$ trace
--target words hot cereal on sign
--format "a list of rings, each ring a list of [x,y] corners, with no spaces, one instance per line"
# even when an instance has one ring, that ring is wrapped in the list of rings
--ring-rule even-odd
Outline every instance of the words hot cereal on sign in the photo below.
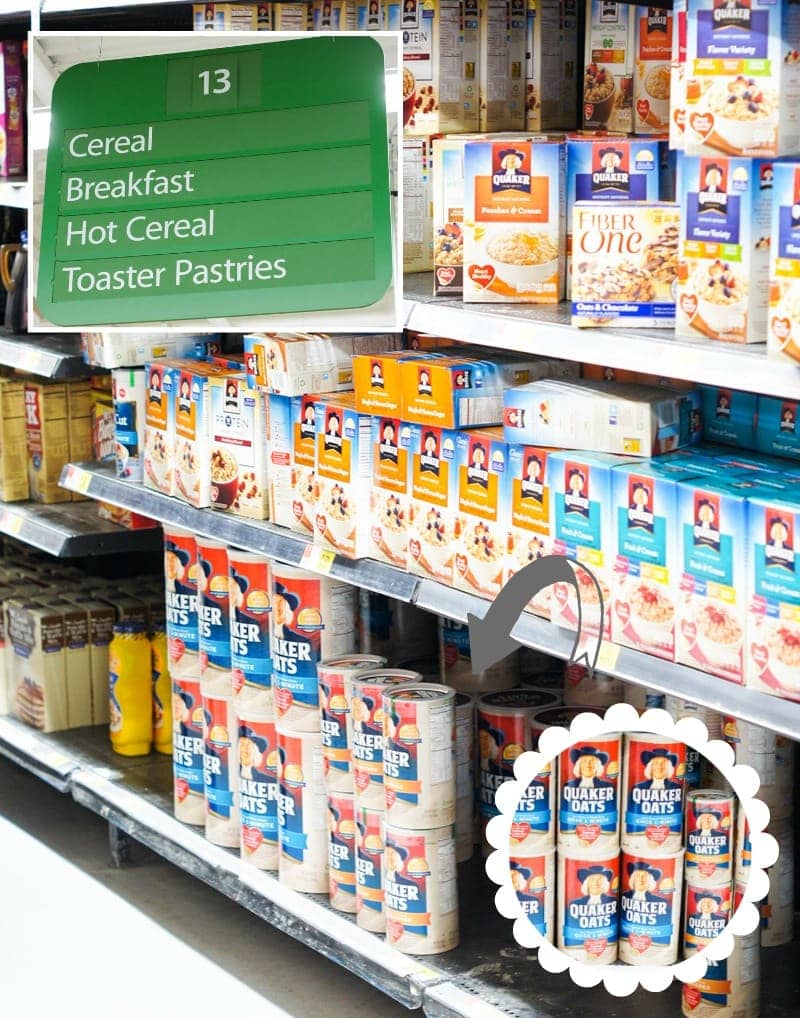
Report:
[[[64,72],[54,86],[46,174],[37,295],[41,314],[57,325],[110,324],[367,307],[382,298],[391,283],[392,270],[383,54],[377,41],[366,36],[306,39],[75,65]]]

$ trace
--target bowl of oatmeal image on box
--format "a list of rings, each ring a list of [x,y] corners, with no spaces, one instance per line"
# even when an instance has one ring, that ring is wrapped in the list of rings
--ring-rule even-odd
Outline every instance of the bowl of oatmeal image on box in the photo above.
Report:
[[[778,117],[779,99],[777,92],[764,83],[755,78],[740,74],[722,80],[716,79],[705,92],[701,102],[702,113],[711,114],[714,133],[735,152],[745,153],[763,148],[774,136]],[[702,126],[702,120],[694,121]]]
[[[558,268],[559,247],[557,238],[549,233],[534,226],[523,225],[512,227],[487,228],[483,239],[486,261],[494,270],[496,277],[520,292],[527,292],[533,284],[545,282],[557,274]]]
[[[675,608],[668,589],[663,586],[635,576],[626,576],[619,582],[613,610],[620,616],[620,621],[627,618],[633,641],[643,648],[651,648],[671,653],[674,641],[674,630]]]
[[[712,262],[703,261],[696,263],[691,278],[697,301],[697,315],[720,336],[744,336],[745,332],[748,290],[747,280],[738,272],[732,264],[720,259],[716,259]]]
[[[741,672],[743,640],[743,626],[726,604],[709,599],[694,598],[693,613],[696,632],[695,642],[702,655],[710,665],[728,672]]]

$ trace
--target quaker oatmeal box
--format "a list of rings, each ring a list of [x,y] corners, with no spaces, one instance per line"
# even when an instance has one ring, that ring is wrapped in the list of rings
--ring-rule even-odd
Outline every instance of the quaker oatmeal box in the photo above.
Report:
[[[410,505],[409,518],[408,571],[416,575],[432,578],[449,585],[453,583],[454,549],[456,526],[458,490],[458,474],[456,462],[456,443],[459,432],[428,425],[412,425],[409,454],[409,483]]]
[[[769,293],[770,225],[774,169],[771,161],[714,156],[701,157],[685,155],[681,157],[682,186],[680,227],[681,231],[677,289],[676,334],[693,338],[702,337],[736,343],[764,342],[766,337]]]
[[[480,135],[463,135],[459,136],[433,139],[432,197],[433,217],[433,252],[434,294],[460,296],[463,292],[464,148],[467,141],[479,139]],[[407,178],[404,174],[404,231],[407,214],[405,205],[408,194]]]
[[[689,5],[687,20],[686,103],[686,153],[706,156],[718,152],[733,156],[773,157],[796,152],[800,141],[800,63],[795,54],[800,41],[800,7],[787,0],[697,0]]]
[[[547,462],[551,449],[529,445],[508,444],[508,473],[509,523],[504,578],[504,583],[529,563],[552,553],[550,521],[550,491],[547,482]],[[534,596],[526,609],[547,619],[550,614],[550,588],[546,588]]]
[[[268,513],[268,491],[265,435],[266,431],[266,417],[265,394],[257,390],[248,389],[244,378],[231,375],[210,380],[210,410],[211,504],[213,508],[256,519],[265,519]]]
[[[524,69],[526,54],[526,0],[479,0],[479,55],[478,59],[480,112],[479,125],[481,131],[513,131],[525,129],[525,90]]]
[[[770,282],[767,339],[769,355],[800,361],[800,163],[778,163],[774,164],[774,185],[771,218],[771,247],[769,251],[769,268]]]
[[[669,146],[671,150],[683,151],[685,147],[686,103],[687,16],[687,0],[674,0],[672,14],[672,50],[670,68],[670,103]]]
[[[562,142],[502,140],[469,142],[465,148],[464,254],[464,301],[471,302],[557,303],[563,297],[565,281],[565,146]]]
[[[586,203],[578,201],[573,208],[573,248],[571,288],[572,324],[579,326],[606,326],[623,324],[667,328],[675,324],[675,291],[678,262],[679,211],[676,204],[649,202]]]
[[[668,10],[652,7],[636,7],[635,12],[635,37],[633,75],[633,121],[635,134],[661,134],[668,130],[670,121],[670,99],[673,14]]]
[[[442,132],[472,131],[478,128],[479,106],[477,70],[478,58],[478,0],[405,0],[388,8],[387,26],[388,31],[401,31],[403,38],[403,123],[406,134],[425,135]]]
[[[632,132],[632,86],[634,21],[636,8],[626,3],[616,3],[609,0],[586,0],[585,63],[583,93],[583,127],[589,129],[603,129],[628,133]]]
[[[434,233],[432,219],[433,184],[432,167],[432,147],[435,136],[403,137],[402,146],[403,186],[403,272],[429,272],[433,267]]]
[[[171,495],[175,494],[174,457],[175,442],[174,405],[172,398],[175,376],[175,365],[180,362],[154,362],[145,365],[146,392],[144,449],[143,454],[143,474],[144,486]]]
[[[408,532],[408,461],[411,431],[409,426],[395,417],[381,415],[372,417],[372,485],[370,489],[370,536],[369,557],[384,561],[404,570],[407,564]]]

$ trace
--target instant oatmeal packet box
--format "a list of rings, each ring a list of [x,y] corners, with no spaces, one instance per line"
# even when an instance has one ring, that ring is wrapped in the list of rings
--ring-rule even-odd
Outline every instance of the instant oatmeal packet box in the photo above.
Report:
[[[573,208],[573,239],[571,293],[572,325],[589,327],[626,325],[672,328],[675,321],[675,284],[678,267],[679,208],[676,204],[663,202],[576,202]]]
[[[586,0],[586,17],[583,98],[583,127],[587,129],[603,129],[628,133],[632,131],[632,82],[634,47],[634,26],[636,7],[625,3],[617,3],[606,0]]]
[[[764,342],[766,338],[770,248],[770,215],[773,191],[773,165],[772,161],[722,156],[682,156],[680,160],[682,185],[680,227],[681,231],[677,289],[676,334],[693,338],[702,337],[736,343]]]
[[[635,21],[635,38],[633,72],[633,128],[637,135],[663,134],[669,130],[673,17],[672,12],[661,8],[640,6],[636,8]]]
[[[465,148],[465,185],[463,238],[464,250],[464,302],[556,303],[564,296],[566,231],[565,210],[565,145],[560,141],[500,140],[469,142]]]
[[[773,165],[774,178],[772,196],[771,220],[769,256],[769,305],[766,337],[769,356],[786,357],[788,361],[800,361],[800,162],[777,163]]]
[[[268,516],[267,436],[266,395],[258,389],[249,389],[244,377],[232,375],[210,379],[209,431],[211,468],[210,475],[210,500],[213,508],[255,519],[264,519]]]
[[[796,53],[800,44],[800,7],[788,0],[689,0],[687,18],[686,105],[686,152],[693,155],[720,153],[732,156],[773,157],[796,152],[800,141],[800,61]]]

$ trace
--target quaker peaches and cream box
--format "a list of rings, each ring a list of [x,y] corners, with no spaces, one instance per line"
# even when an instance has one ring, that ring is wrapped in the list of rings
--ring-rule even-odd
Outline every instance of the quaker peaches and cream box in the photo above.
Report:
[[[672,12],[661,8],[640,6],[636,8],[635,19],[633,77],[633,116],[634,132],[638,135],[661,134],[669,130],[670,116],[670,85],[672,46]]]

